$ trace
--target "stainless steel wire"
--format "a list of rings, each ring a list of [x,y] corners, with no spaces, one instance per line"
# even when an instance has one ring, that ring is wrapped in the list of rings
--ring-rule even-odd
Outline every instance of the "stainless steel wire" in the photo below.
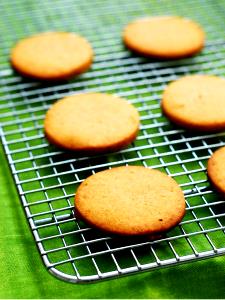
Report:
[[[56,276],[67,281],[76,282],[90,281],[157,268],[223,254],[225,253],[225,209],[224,200],[213,190],[208,181],[206,173],[206,163],[212,152],[225,144],[225,132],[214,134],[199,134],[188,132],[170,123],[162,113],[160,107],[161,94],[168,82],[186,74],[206,73],[225,76],[225,60],[224,19],[225,5],[220,1],[149,1],[141,0],[131,1],[57,1],[30,1],[28,8],[19,0],[0,2],[0,8],[3,13],[2,24],[3,35],[0,45],[0,127],[1,139],[24,210],[40,254],[46,267]],[[89,227],[74,216],[74,193],[79,184],[89,175],[105,169],[126,164],[140,165],[159,169],[175,179],[184,191],[187,207],[186,216],[178,226],[168,233],[153,241],[147,237],[130,239],[108,236]],[[60,150],[49,144],[43,133],[43,119],[46,111],[54,101],[72,93],[79,93],[84,91],[93,91],[114,93],[126,98],[137,107],[141,116],[141,129],[136,141],[126,149],[114,153],[90,157],[83,157]],[[95,52],[95,61],[90,71],[68,82],[49,85],[23,79],[11,70],[8,60],[10,49],[16,40],[31,34],[47,30],[75,31],[84,35],[92,42]],[[176,14],[192,18],[201,23],[207,33],[207,42],[204,51],[196,57],[175,61],[157,61],[139,57],[126,50],[121,41],[121,32],[125,24],[134,18],[149,15]]]

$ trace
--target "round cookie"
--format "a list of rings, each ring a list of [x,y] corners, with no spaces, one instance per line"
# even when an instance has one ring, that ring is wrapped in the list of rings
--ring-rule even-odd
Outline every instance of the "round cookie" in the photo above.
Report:
[[[216,190],[225,195],[225,147],[222,147],[215,151],[208,161],[207,168],[208,176],[211,183],[212,183]]]
[[[179,125],[193,130],[213,132],[214,131],[225,130],[225,79],[219,77],[206,75],[195,75],[191,76],[185,76],[169,84],[164,91],[161,106],[164,113],[170,120]]]
[[[198,24],[191,20],[176,16],[160,16],[158,17],[148,17],[136,20],[127,25],[123,33],[123,39],[126,46],[132,50],[142,55],[165,59],[176,59],[191,56],[199,52],[204,46],[205,35],[202,29]]]
[[[45,32],[24,39],[18,42],[12,50],[11,55],[11,63],[14,69],[25,76],[41,80],[63,80],[68,79],[87,70],[91,65],[93,58],[93,51],[88,41],[84,38],[74,33],[64,32]]]
[[[44,125],[45,133],[50,142],[64,148],[77,151],[83,151],[91,153],[95,153],[111,151],[115,151],[126,146],[135,139],[139,128],[139,115],[135,107],[125,100],[113,95],[97,93],[86,93],[69,96],[56,102],[48,111],[45,118]]]
[[[175,181],[167,175],[159,171],[139,166],[123,166],[99,172],[87,178],[78,188],[75,198],[75,207],[77,216],[96,228],[103,230],[110,233],[124,235],[144,235],[148,234],[152,235],[167,231],[178,224],[185,214],[185,202],[183,192]]]

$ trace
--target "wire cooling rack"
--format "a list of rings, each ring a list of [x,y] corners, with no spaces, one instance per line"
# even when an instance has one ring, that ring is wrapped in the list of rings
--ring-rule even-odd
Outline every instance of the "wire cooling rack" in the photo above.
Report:
[[[212,189],[206,177],[206,163],[213,151],[225,144],[225,134],[197,134],[188,132],[170,123],[161,113],[160,102],[162,91],[169,82],[185,74],[206,73],[225,76],[225,46],[224,33],[225,1],[194,1],[146,1],[142,0],[66,1],[53,0],[25,1],[14,0],[0,2],[2,33],[0,37],[0,115],[2,143],[31,229],[40,254],[45,265],[51,273],[62,279],[73,282],[89,281],[146,270],[223,254],[225,253],[225,202]],[[159,169],[171,176],[179,183],[185,194],[187,209],[186,216],[178,226],[157,240],[152,241],[147,237],[139,239],[116,238],[90,228],[75,218],[74,211],[74,193],[79,184],[89,175],[105,169],[126,164],[146,166]],[[128,148],[115,153],[92,157],[82,157],[59,150],[48,143],[43,134],[43,119],[46,111],[54,101],[72,93],[79,93],[84,91],[93,91],[113,93],[125,97],[138,108],[141,118],[141,131],[135,142]],[[95,62],[90,70],[72,81],[51,85],[23,79],[11,70],[8,60],[10,49],[17,40],[28,35],[47,30],[73,31],[84,35],[89,39],[95,49]],[[121,41],[121,32],[125,24],[137,17],[161,14],[180,15],[194,19],[203,26],[207,34],[207,43],[203,52],[196,57],[175,61],[156,61],[135,56],[125,49]]]

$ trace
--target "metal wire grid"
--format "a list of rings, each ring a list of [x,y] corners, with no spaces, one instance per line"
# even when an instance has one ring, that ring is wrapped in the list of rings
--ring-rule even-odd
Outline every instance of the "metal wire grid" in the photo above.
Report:
[[[5,35],[0,50],[0,114],[2,143],[28,220],[38,248],[46,267],[57,277],[73,282],[80,282],[116,276],[165,266],[225,253],[225,222],[224,201],[211,188],[206,175],[206,162],[214,150],[225,144],[225,133],[196,135],[174,126],[161,114],[160,105],[161,93],[168,82],[186,74],[201,73],[212,73],[218,75],[225,75],[225,49],[222,1],[181,1],[175,5],[173,1],[140,1],[131,2],[127,1],[87,1],[83,2],[59,1],[30,1],[29,13],[24,10],[20,0],[0,5],[4,13]],[[76,219],[74,213],[74,192],[79,184],[88,176],[100,170],[127,164],[133,164],[160,169],[175,179],[184,191],[187,207],[187,213],[181,224],[167,234],[153,241],[148,238],[135,239],[119,238],[109,236],[88,227],[82,222]],[[116,153],[92,157],[80,157],[73,154],[61,151],[48,144],[43,134],[43,119],[46,111],[54,101],[66,95],[83,91],[95,91],[115,93],[126,98],[137,107],[141,116],[141,129],[136,141],[128,148]],[[73,81],[55,85],[46,85],[23,79],[12,72],[8,64],[8,56],[9,50],[14,41],[22,36],[50,29],[60,29],[81,32],[92,42],[96,53],[95,62],[91,70]],[[210,38],[203,53],[194,58],[177,61],[152,61],[132,55],[124,49],[120,39],[121,28],[132,18],[148,14],[164,14],[166,13],[192,17],[202,23]]]

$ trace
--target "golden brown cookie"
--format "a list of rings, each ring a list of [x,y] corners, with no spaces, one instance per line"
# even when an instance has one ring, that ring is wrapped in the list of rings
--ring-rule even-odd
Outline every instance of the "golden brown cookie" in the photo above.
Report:
[[[139,115],[135,107],[130,104],[125,100],[113,95],[97,93],[85,93],[70,96],[56,102],[48,111],[45,118],[44,125],[45,133],[49,141],[61,147],[66,148],[71,150],[82,151],[93,153],[111,151],[115,151],[126,146],[135,139],[139,128]]]
[[[199,52],[203,48],[205,36],[203,30],[198,24],[191,20],[176,16],[160,16],[158,17],[148,17],[136,20],[127,25],[123,34],[123,39],[126,46],[132,50],[142,55],[165,59],[176,59],[191,56]]]
[[[159,171],[139,166],[123,166],[99,172],[87,178],[78,188],[75,198],[75,209],[78,216],[91,225],[102,230],[115,234],[128,235],[143,235],[148,234],[152,235],[167,231],[179,223],[185,214],[185,202],[183,192],[175,181],[167,175]]]
[[[190,129],[195,130],[212,132],[214,131],[225,130],[225,79],[214,76],[204,75],[195,75],[191,76],[185,76],[169,84],[163,94],[162,104],[162,109],[166,116],[172,121],[177,124]]]
[[[209,179],[213,185],[216,189],[218,191],[225,195],[225,147],[222,147],[215,151],[208,161],[207,170]]]
[[[45,32],[24,39],[18,42],[12,50],[11,55],[11,63],[15,70],[25,76],[42,80],[61,80],[68,79],[87,70],[91,65],[93,58],[93,51],[88,41],[84,38],[74,33],[62,32]]]

